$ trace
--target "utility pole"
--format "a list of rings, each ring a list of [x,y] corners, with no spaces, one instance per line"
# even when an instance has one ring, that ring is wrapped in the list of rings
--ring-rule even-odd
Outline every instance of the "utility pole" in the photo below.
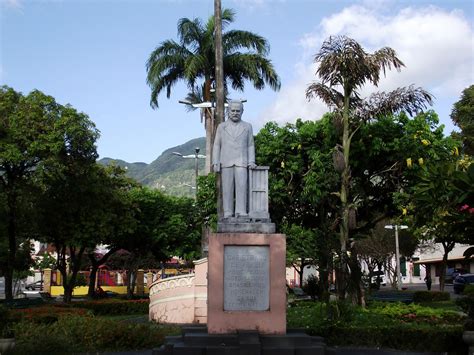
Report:
[[[387,225],[386,224],[385,229],[393,229],[395,230],[395,234],[396,254],[396,268],[397,286],[397,290],[399,290],[402,288],[401,275],[400,259],[399,246],[398,230],[401,229],[406,229],[409,227],[405,225],[398,225],[394,224],[396,225]]]

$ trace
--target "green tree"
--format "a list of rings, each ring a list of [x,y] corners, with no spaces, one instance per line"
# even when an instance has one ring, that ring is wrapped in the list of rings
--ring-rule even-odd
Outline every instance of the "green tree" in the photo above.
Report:
[[[163,195],[159,190],[153,190],[143,187],[133,189],[130,193],[137,212],[136,213],[137,227],[122,247],[128,252],[122,255],[122,261],[127,269],[128,280],[127,289],[128,297],[133,297],[133,291],[136,272],[140,268],[152,268],[151,259],[155,263],[165,262],[173,256],[177,256],[187,259],[192,259],[198,255],[201,225],[195,216],[196,212],[193,199]]]
[[[287,254],[287,260],[289,264],[294,264],[302,277],[302,269],[309,264],[317,266],[320,274],[319,280],[321,296],[327,299],[329,286],[329,275],[332,268],[332,251],[336,243],[334,226],[337,222],[336,198],[332,192],[337,189],[338,177],[333,168],[332,159],[332,148],[336,141],[336,133],[332,124],[331,115],[326,115],[320,121],[312,122],[304,122],[299,120],[294,124],[290,124],[280,127],[275,123],[268,123],[257,135],[255,139],[257,164],[270,166],[269,175],[270,214],[278,229],[288,234]]]
[[[56,124],[56,128],[61,137],[57,144],[57,150],[54,155],[50,155],[43,168],[37,171],[42,185],[42,192],[38,200],[38,228],[41,240],[53,244],[58,255],[57,266],[62,275],[65,303],[70,301],[84,254],[86,249],[96,247],[98,237],[107,226],[104,221],[107,217],[106,200],[107,196],[103,195],[104,188],[108,182],[104,169],[95,163],[97,156],[95,142],[98,137],[98,131],[85,113],[80,113],[70,106],[64,106],[61,110],[61,118]]]
[[[474,85],[471,85],[462,92],[462,95],[459,101],[455,103],[451,114],[451,118],[456,125],[461,129],[461,137],[463,141],[463,148],[465,153],[470,155],[474,155]]]
[[[319,97],[330,107],[334,109],[335,117],[342,127],[339,165],[339,170],[341,174],[341,185],[339,195],[341,206],[340,241],[340,267],[341,271],[338,283],[339,297],[344,299],[347,280],[350,273],[347,267],[347,245],[350,236],[349,222],[353,196],[350,195],[351,177],[350,150],[352,138],[364,122],[399,111],[405,111],[411,114],[425,108],[427,103],[431,103],[431,96],[421,88],[400,88],[389,93],[376,93],[365,99],[361,99],[359,91],[367,82],[377,86],[380,79],[380,75],[392,67],[398,70],[404,65],[393,49],[386,47],[371,54],[367,53],[358,42],[345,36],[331,37],[323,43],[321,50],[315,55],[315,63],[319,64],[316,74],[320,77],[321,82],[316,82],[308,86],[306,93],[307,98]]]
[[[105,169],[101,200],[105,202],[102,207],[106,213],[104,213],[102,223],[101,234],[96,236],[98,244],[106,245],[108,249],[104,254],[98,254],[95,247],[86,250],[87,256],[91,265],[90,270],[88,297],[92,298],[96,297],[96,292],[95,288],[97,273],[100,266],[106,263],[109,258],[126,244],[137,227],[137,221],[136,217],[137,211],[130,194],[131,189],[138,185],[132,180],[125,177],[125,170],[115,166],[110,166]]]
[[[419,181],[413,189],[412,199],[415,210],[414,220],[418,227],[420,238],[431,239],[443,246],[443,256],[440,273],[440,290],[444,291],[445,278],[448,256],[457,243],[469,244],[473,242],[472,231],[473,233],[474,211],[465,202],[465,198],[473,198],[472,187],[463,187],[464,183],[473,181],[474,169],[470,167],[469,171],[461,171],[457,159],[447,159],[433,162],[422,167],[419,172]]]
[[[20,246],[33,236],[33,217],[34,211],[32,199],[36,192],[38,185],[35,177],[48,158],[55,154],[63,139],[62,132],[59,126],[64,119],[64,107],[56,103],[54,99],[36,90],[26,96],[6,86],[1,86],[0,91],[0,192],[1,198],[0,205],[5,217],[0,223],[3,227],[0,232],[6,253],[1,272],[5,278],[5,294],[7,301],[13,298],[12,285],[14,266],[18,261],[17,257],[24,254],[18,252]]]
[[[214,16],[211,16],[205,24],[198,18],[191,20],[187,18],[183,18],[178,21],[178,31],[179,43],[173,40],[167,40],[163,42],[151,53],[146,65],[147,71],[147,82],[151,89],[151,107],[158,108],[158,95],[165,89],[168,99],[171,94],[171,88],[179,81],[185,81],[190,91],[187,99],[194,103],[205,101],[211,102],[211,88],[215,83],[215,42],[214,38],[215,28]],[[269,51],[269,45],[264,38],[251,32],[238,30],[230,30],[222,34],[224,83],[225,88],[231,87],[236,90],[244,91],[244,81],[249,80],[257,90],[261,90],[267,83],[274,90],[280,89],[280,81],[267,55]],[[208,110],[205,114],[206,140],[206,172],[210,171],[211,149],[217,127],[212,113]],[[234,21],[235,13],[231,10],[225,8],[222,12],[222,28],[224,29]]]

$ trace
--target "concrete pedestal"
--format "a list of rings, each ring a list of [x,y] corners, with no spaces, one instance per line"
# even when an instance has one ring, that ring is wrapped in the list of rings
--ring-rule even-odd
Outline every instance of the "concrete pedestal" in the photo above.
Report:
[[[231,233],[214,233],[209,238],[208,291],[208,334],[231,334],[241,330],[257,331],[261,334],[286,334],[286,290],[285,273],[286,251],[285,234]]]
[[[204,327],[188,327],[183,329],[182,336],[166,337],[166,344],[159,349],[155,350],[152,354],[161,355],[325,355],[326,346],[322,337],[309,336],[303,332],[296,330],[283,335],[262,335],[255,331],[240,331],[235,334],[209,334]]]

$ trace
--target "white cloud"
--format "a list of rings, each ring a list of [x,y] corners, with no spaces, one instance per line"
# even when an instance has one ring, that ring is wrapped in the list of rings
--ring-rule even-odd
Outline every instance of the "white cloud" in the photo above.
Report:
[[[260,120],[294,121],[298,116],[307,119],[314,119],[314,113],[326,112],[327,108],[321,103],[306,103],[305,98],[305,90],[310,82],[316,80],[314,64],[311,64],[312,57],[320,48],[323,41],[331,35],[346,35],[360,42],[367,51],[371,52],[385,46],[393,48],[406,66],[400,73],[393,71],[387,73],[387,77],[381,80],[378,90],[391,90],[400,86],[414,85],[423,87],[440,99],[448,98],[455,102],[463,89],[474,82],[474,36],[471,24],[460,10],[447,11],[431,6],[420,8],[407,7],[391,15],[387,6],[369,7],[367,0],[362,5],[350,6],[337,13],[323,19],[314,33],[304,34],[299,43],[302,49],[302,60],[297,65],[297,77],[294,81],[283,86],[275,102],[262,113]],[[392,1],[372,0],[377,5],[388,5]],[[364,88],[363,93],[368,94],[374,88]]]
[[[23,7],[22,2],[22,0],[0,0],[0,3],[6,6],[6,7],[20,9]]]

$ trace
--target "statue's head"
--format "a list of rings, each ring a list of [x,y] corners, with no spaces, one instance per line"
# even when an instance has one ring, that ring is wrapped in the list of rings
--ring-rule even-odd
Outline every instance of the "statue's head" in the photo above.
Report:
[[[235,100],[231,100],[228,105],[227,109],[227,113],[229,120],[230,118],[233,122],[237,122],[240,120],[244,110],[243,108],[243,104],[241,101]]]

